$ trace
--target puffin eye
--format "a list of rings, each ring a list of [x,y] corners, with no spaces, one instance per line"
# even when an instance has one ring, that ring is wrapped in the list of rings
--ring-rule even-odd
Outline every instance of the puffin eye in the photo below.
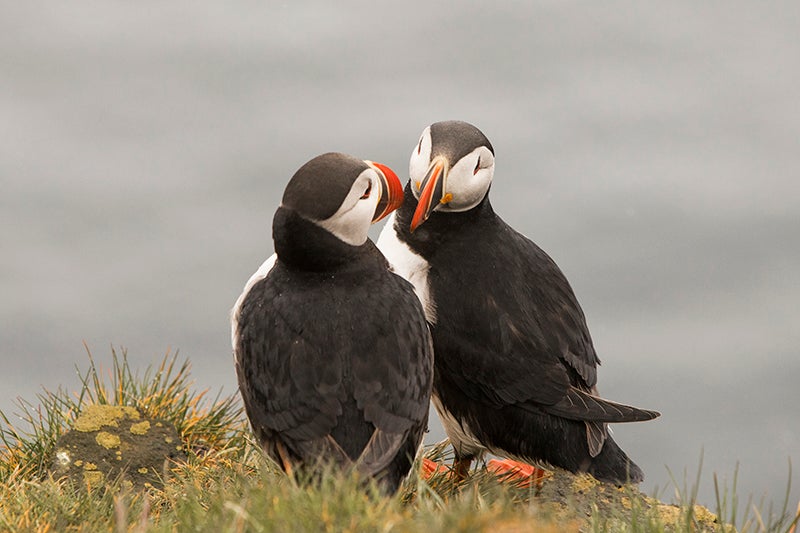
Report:
[[[364,193],[362,194],[361,199],[366,199],[370,197],[372,187],[372,183],[370,182],[367,187]]]
[[[480,169],[480,155],[479,157],[473,172],[473,175],[477,174],[477,173]]]

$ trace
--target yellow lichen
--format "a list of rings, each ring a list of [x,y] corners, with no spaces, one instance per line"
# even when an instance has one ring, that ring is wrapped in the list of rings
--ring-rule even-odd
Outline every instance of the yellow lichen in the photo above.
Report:
[[[676,524],[680,516],[680,508],[674,505],[661,504],[657,506],[658,513],[661,520],[665,525],[672,525]]]
[[[96,435],[95,439],[98,445],[108,449],[119,447],[120,443],[120,437],[111,433],[105,431],[101,431]]]
[[[140,468],[139,467],[138,472],[141,474],[146,474],[148,471],[148,469],[144,467]]]
[[[693,511],[694,516],[698,522],[706,524],[713,524],[718,522],[717,516],[705,507],[701,505],[695,505]]]
[[[97,485],[103,482],[104,478],[104,474],[100,471],[96,470],[83,471],[83,476],[85,481],[88,485],[93,486]]]
[[[165,439],[164,439],[167,444],[172,443],[173,439],[171,437],[167,436],[166,435]]]
[[[575,477],[575,479],[572,484],[572,488],[574,492],[578,492],[582,493],[600,485],[600,482],[595,479],[595,478],[588,474],[582,474]]]
[[[664,525],[671,526],[676,525],[683,519],[683,513],[681,508],[675,505],[659,504],[657,508],[660,518]],[[699,505],[694,505],[692,511],[694,519],[700,524],[711,525],[717,523],[717,516],[711,512],[706,507]]]
[[[145,420],[141,422],[132,424],[130,428],[130,432],[137,435],[145,435],[150,429],[150,422]]]
[[[89,462],[86,462],[83,466],[84,470],[97,470],[97,465],[93,463]]]
[[[80,416],[75,421],[74,427],[77,431],[86,432],[96,431],[105,426],[118,427],[119,420],[126,418],[137,419],[140,417],[139,413],[135,408],[128,406],[94,405],[90,405],[84,409]]]
[[[76,460],[74,463],[75,466],[77,467],[81,467],[83,465],[83,461],[81,460]]]

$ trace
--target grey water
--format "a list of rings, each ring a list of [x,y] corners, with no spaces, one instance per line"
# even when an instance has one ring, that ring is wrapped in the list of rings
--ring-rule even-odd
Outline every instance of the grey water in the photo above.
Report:
[[[739,494],[782,500],[793,459],[792,509],[800,496],[800,186],[800,4],[787,2],[586,2],[541,0],[533,2],[213,2],[202,0],[155,3],[96,0],[64,3],[38,1],[0,2],[0,410],[13,414],[18,396],[31,402],[42,388],[78,388],[75,366],[86,369],[85,341],[98,363],[110,366],[110,346],[126,347],[133,367],[143,369],[172,349],[191,359],[196,388],[235,393],[227,313],[249,276],[272,251],[270,222],[286,181],[304,161],[335,149],[389,164],[404,178],[410,152],[426,124],[455,117],[479,125],[496,147],[497,167],[491,194],[496,211],[551,254],[568,277],[584,309],[600,358],[600,392],[608,398],[662,411],[657,422],[614,426],[616,439],[647,472],[643,490],[673,498],[671,477],[692,479],[703,454],[700,502],[713,506],[713,473],[729,485],[739,463]],[[444,437],[434,421],[427,443]]]

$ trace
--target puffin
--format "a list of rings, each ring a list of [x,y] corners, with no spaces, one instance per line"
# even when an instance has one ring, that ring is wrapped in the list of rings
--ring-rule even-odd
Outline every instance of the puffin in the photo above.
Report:
[[[488,452],[548,468],[559,467],[574,473],[588,473],[601,481],[617,484],[642,482],[643,472],[612,439],[607,424],[651,420],[660,414],[600,398],[597,387],[598,358],[582,310],[567,279],[553,260],[535,243],[506,224],[490,205],[489,192],[494,174],[495,152],[488,138],[476,127],[463,121],[443,121],[427,126],[412,151],[403,205],[388,220],[377,243],[396,273],[413,283],[430,327],[434,346],[434,380],[432,401],[454,449],[454,474],[462,480],[468,473],[471,462]]]
[[[397,208],[403,199],[402,185],[395,173],[385,165],[334,152],[317,156],[300,167],[288,183],[273,219],[272,234],[275,252],[246,283],[231,312],[232,347],[239,389],[252,430],[263,450],[286,472],[308,480],[331,465],[349,471],[356,470],[366,479],[374,479],[387,494],[395,492],[411,468],[426,430],[433,376],[432,342],[422,308],[411,284],[389,270],[387,261],[368,237],[369,226]]]

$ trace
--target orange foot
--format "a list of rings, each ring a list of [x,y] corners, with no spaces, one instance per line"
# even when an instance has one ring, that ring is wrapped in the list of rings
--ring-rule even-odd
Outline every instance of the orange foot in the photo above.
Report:
[[[435,473],[442,472],[447,472],[449,469],[444,465],[423,457],[421,467],[421,474],[424,479],[430,479]]]
[[[544,479],[549,476],[548,472],[529,464],[509,459],[498,460],[494,458],[488,462],[487,469],[498,477],[518,481],[517,485],[525,489],[535,484],[536,488],[540,488]]]

